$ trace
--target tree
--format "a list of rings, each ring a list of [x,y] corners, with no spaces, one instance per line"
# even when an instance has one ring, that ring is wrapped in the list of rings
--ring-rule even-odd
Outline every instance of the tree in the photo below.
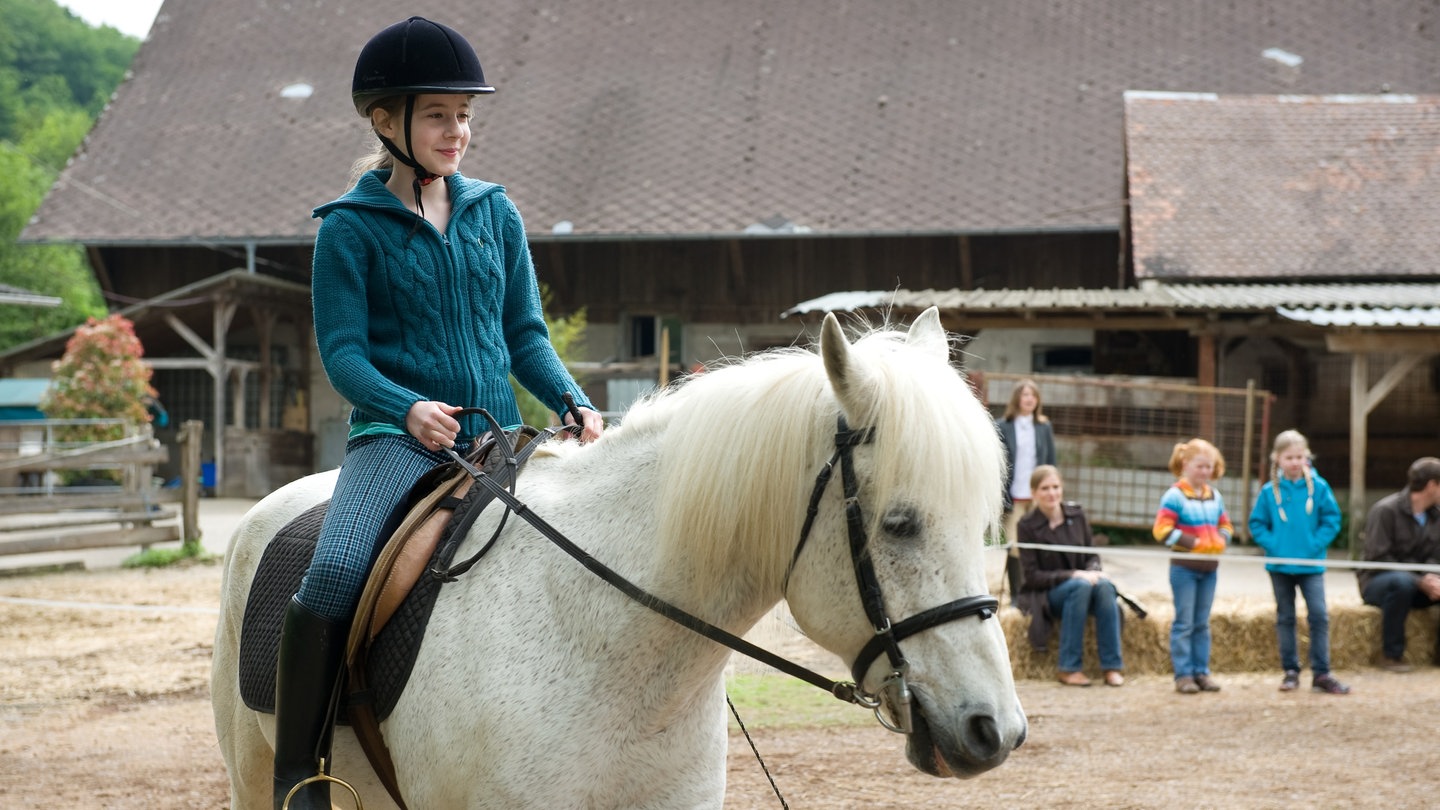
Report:
[[[34,292],[61,298],[61,306],[49,309],[0,303],[0,350],[71,328],[91,317],[104,316],[105,308],[99,290],[81,248],[74,245],[19,245],[15,240],[33,212],[53,177],[16,146],[0,142],[0,282]]]
[[[72,245],[20,245],[16,240],[68,158],[74,153],[121,80],[140,42],[109,27],[93,28],[51,0],[0,0],[0,117],[0,283],[63,299],[53,310],[0,304],[0,350],[65,330],[105,313],[105,307],[82,248]]]
[[[587,319],[584,307],[560,319],[549,316],[552,295],[547,285],[540,283],[540,291],[551,342],[562,362],[570,363],[572,352],[577,351],[583,342]],[[543,428],[551,424],[552,414],[549,409],[521,386],[512,376],[510,382],[515,393],[522,418],[525,424]]]

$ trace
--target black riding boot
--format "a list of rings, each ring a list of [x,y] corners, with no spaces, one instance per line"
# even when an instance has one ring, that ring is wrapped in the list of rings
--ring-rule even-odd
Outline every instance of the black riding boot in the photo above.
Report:
[[[333,707],[338,699],[341,667],[348,635],[348,625],[331,621],[316,614],[292,598],[284,618],[278,654],[275,703],[276,731],[274,770],[274,808],[280,810],[289,791],[298,783],[318,774],[322,756],[328,767],[333,736]],[[331,810],[329,783],[322,781],[305,786],[290,801],[289,810]]]

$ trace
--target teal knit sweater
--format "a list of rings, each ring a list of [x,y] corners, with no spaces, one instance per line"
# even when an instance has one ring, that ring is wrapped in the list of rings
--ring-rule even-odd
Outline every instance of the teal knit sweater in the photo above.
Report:
[[[592,407],[551,346],[523,225],[517,209],[498,185],[454,175],[447,179],[453,209],[444,235],[426,221],[415,227],[416,217],[385,186],[388,170],[369,172],[341,198],[316,208],[313,215],[322,219],[314,250],[312,285],[315,331],[319,352],[331,384],[353,407],[351,423],[380,422],[403,428],[406,414],[415,401],[429,400],[488,409],[504,427],[522,422],[508,379],[510,374],[552,410],[563,414],[563,392],[573,393],[577,405]],[[478,416],[462,419],[462,435],[475,436],[487,429]]]

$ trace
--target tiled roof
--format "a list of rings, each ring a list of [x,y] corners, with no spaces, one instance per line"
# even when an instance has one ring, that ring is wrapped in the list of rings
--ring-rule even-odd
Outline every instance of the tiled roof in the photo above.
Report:
[[[1225,96],[1127,93],[1126,127],[1135,274],[1140,278],[1342,278],[1440,276],[1440,96]]]
[[[315,233],[310,208],[337,195],[370,139],[347,101],[352,62],[366,37],[409,12],[427,15],[456,27],[474,41],[497,93],[480,101],[466,173],[506,184],[535,235],[569,222],[572,234],[731,235],[763,221],[786,222],[815,233],[943,233],[1119,227],[1123,189],[1123,92],[1130,89],[1264,93],[1440,93],[1440,56],[1434,0],[1270,0],[1159,0],[1136,5],[1105,0],[808,0],[675,3],[671,0],[564,0],[543,4],[510,0],[422,0],[403,6],[318,0],[166,1],[126,83],[42,207],[25,238],[99,244],[244,240],[308,241]],[[1300,55],[1303,63],[1264,56],[1272,47]]]
[[[1119,311],[1182,312],[1273,312],[1287,319],[1318,325],[1440,327],[1440,283],[1322,284],[1148,284],[1135,289],[911,290],[838,292],[797,304],[784,313],[784,317],[809,315],[832,311],[891,310],[918,311],[933,305],[951,313],[1041,315],[1048,313],[1111,313]]]

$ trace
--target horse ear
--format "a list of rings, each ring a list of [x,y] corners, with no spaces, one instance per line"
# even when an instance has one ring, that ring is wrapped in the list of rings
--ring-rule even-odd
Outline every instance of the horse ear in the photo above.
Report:
[[[949,341],[940,321],[938,308],[930,306],[912,323],[907,336],[907,343],[911,345],[938,355],[941,360],[949,361]]]
[[[849,342],[845,336],[836,316],[832,313],[827,313],[822,326],[820,345],[820,353],[832,388],[844,411],[854,413],[856,400],[855,396],[859,387],[856,376],[861,370],[852,360]]]

